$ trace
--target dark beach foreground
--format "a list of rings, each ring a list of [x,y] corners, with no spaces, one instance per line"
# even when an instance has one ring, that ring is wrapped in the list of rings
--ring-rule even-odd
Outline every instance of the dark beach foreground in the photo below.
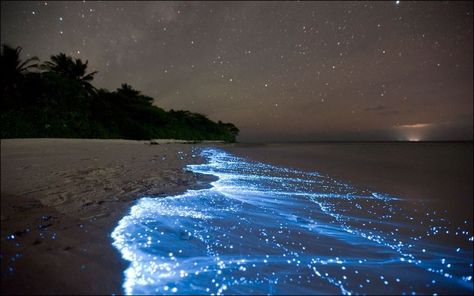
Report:
[[[136,198],[145,195],[167,195],[180,192],[199,185],[196,175],[182,170],[186,164],[200,162],[199,158],[191,156],[194,145],[175,144],[151,145],[145,141],[106,140],[38,139],[1,140],[1,290],[3,294],[122,294],[123,272],[127,265],[112,246],[110,234],[117,223],[128,211]]]

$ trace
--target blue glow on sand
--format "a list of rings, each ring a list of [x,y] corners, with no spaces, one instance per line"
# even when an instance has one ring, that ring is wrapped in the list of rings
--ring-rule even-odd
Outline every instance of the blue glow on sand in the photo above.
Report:
[[[205,149],[200,152],[209,163],[186,167],[193,172],[218,176],[210,189],[190,190],[183,194],[164,198],[143,197],[132,207],[130,213],[122,219],[112,233],[113,244],[130,264],[125,273],[124,292],[130,294],[384,294],[473,294],[473,234],[467,225],[456,226],[421,202],[410,201],[378,193],[356,189],[349,185],[316,173],[308,173],[244,160],[217,149]]]

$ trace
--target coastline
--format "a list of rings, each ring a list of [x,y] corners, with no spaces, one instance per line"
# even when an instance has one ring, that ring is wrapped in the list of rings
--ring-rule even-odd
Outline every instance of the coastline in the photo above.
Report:
[[[123,272],[128,264],[111,244],[110,233],[138,198],[146,195],[165,196],[178,194],[187,190],[208,186],[209,178],[185,171],[184,167],[188,164],[203,162],[199,155],[193,155],[192,149],[201,145],[177,144],[150,145],[150,141],[64,139],[13,139],[1,141],[1,233],[1,247],[2,293],[11,294],[122,294]]]
[[[408,200],[377,192],[363,190],[331,177],[236,157],[223,151],[228,147],[222,149],[205,149],[201,152],[209,161],[202,165],[193,165],[188,168],[198,174],[211,174],[218,178],[211,188],[197,191],[189,191],[174,198],[145,198],[136,203],[113,232],[114,244],[131,263],[125,274],[124,288],[127,294],[220,294],[224,292],[232,294],[338,294],[363,292],[370,294],[388,293],[393,294],[464,294],[472,292],[471,272],[472,268],[472,236],[469,225],[455,225],[445,214],[433,211],[431,202],[423,200]]]
[[[443,197],[443,192],[438,190],[445,180],[456,180],[457,184],[467,183],[455,171],[443,170],[444,164],[465,162],[466,158],[458,156],[459,149],[445,151],[443,159],[434,156],[440,155],[438,148],[423,149],[427,153],[423,157],[417,151],[402,149],[403,145],[392,148],[388,146],[371,146],[369,153],[356,153],[368,150],[367,146],[324,146],[264,145],[250,147],[246,144],[216,145],[209,143],[202,145],[176,144],[152,144],[148,141],[57,139],[20,139],[1,141],[2,176],[1,209],[2,234],[1,241],[2,292],[9,294],[122,294],[123,273],[129,266],[112,244],[111,233],[140,197],[151,195],[156,197],[178,195],[190,189],[208,188],[214,177],[198,170],[193,173],[184,171],[185,165],[203,163],[203,159],[192,148],[218,147],[235,155],[281,167],[314,171],[316,167],[318,172],[349,181],[354,185],[364,187],[363,180],[373,180],[376,186],[389,186],[398,190],[419,190],[414,192],[437,192],[437,197]],[[414,178],[421,170],[434,185],[430,187],[410,187],[410,183],[400,182],[400,177]],[[461,212],[451,212],[452,221],[462,217],[461,213],[470,207],[458,207]],[[466,163],[467,179],[472,175],[472,165]],[[177,248],[180,241],[174,243],[168,239],[171,248]],[[387,171],[388,175],[377,174],[379,170]],[[462,193],[462,189],[458,186],[453,192]],[[467,228],[472,227],[472,218],[469,218]],[[388,158],[383,162],[379,161],[381,156]],[[386,183],[376,183],[378,178]],[[446,202],[456,205],[451,199]],[[424,179],[413,179],[415,183]],[[448,157],[454,153],[456,158]]]
[[[473,189],[472,185],[473,171],[473,142],[426,142],[413,143],[389,142],[377,143],[365,142],[335,143],[322,143],[233,144],[223,149],[235,155],[259,162],[311,172],[315,171],[361,188],[414,200],[422,200],[433,201],[440,206],[439,210],[449,210],[452,220],[463,224],[467,218],[472,226]]]

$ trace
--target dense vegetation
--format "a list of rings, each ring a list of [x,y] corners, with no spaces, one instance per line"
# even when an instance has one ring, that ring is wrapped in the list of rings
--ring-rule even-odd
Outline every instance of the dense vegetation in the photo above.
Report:
[[[21,48],[13,48],[3,44],[1,54],[1,73],[2,79],[1,92],[1,116],[0,120],[1,138],[30,138],[35,137],[78,138],[102,138],[151,139],[168,138],[192,140],[222,140],[233,143],[239,131],[232,123],[212,122],[204,115],[187,111],[166,111],[152,104],[153,98],[144,95],[127,84],[123,84],[116,90],[96,89],[91,83],[96,72],[87,73],[88,62],[84,62],[80,59],[74,59],[62,53],[51,56],[51,60],[39,65],[37,58],[31,58],[24,61],[20,60]]]

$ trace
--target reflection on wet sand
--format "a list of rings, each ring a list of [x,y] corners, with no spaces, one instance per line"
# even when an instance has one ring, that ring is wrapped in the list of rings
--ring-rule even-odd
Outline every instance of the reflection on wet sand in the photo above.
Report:
[[[430,209],[429,204],[359,189],[320,174],[303,172],[245,160],[216,149],[205,149],[200,152],[208,160],[206,164],[187,166],[192,172],[213,175],[219,178],[209,189],[189,190],[185,194],[163,198],[147,197],[140,199],[127,216],[123,218],[113,232],[114,245],[131,265],[125,272],[124,291],[130,294],[176,293],[181,294],[300,294],[341,293],[398,294],[473,293],[472,268],[472,231],[465,225],[453,225],[440,213]]]

